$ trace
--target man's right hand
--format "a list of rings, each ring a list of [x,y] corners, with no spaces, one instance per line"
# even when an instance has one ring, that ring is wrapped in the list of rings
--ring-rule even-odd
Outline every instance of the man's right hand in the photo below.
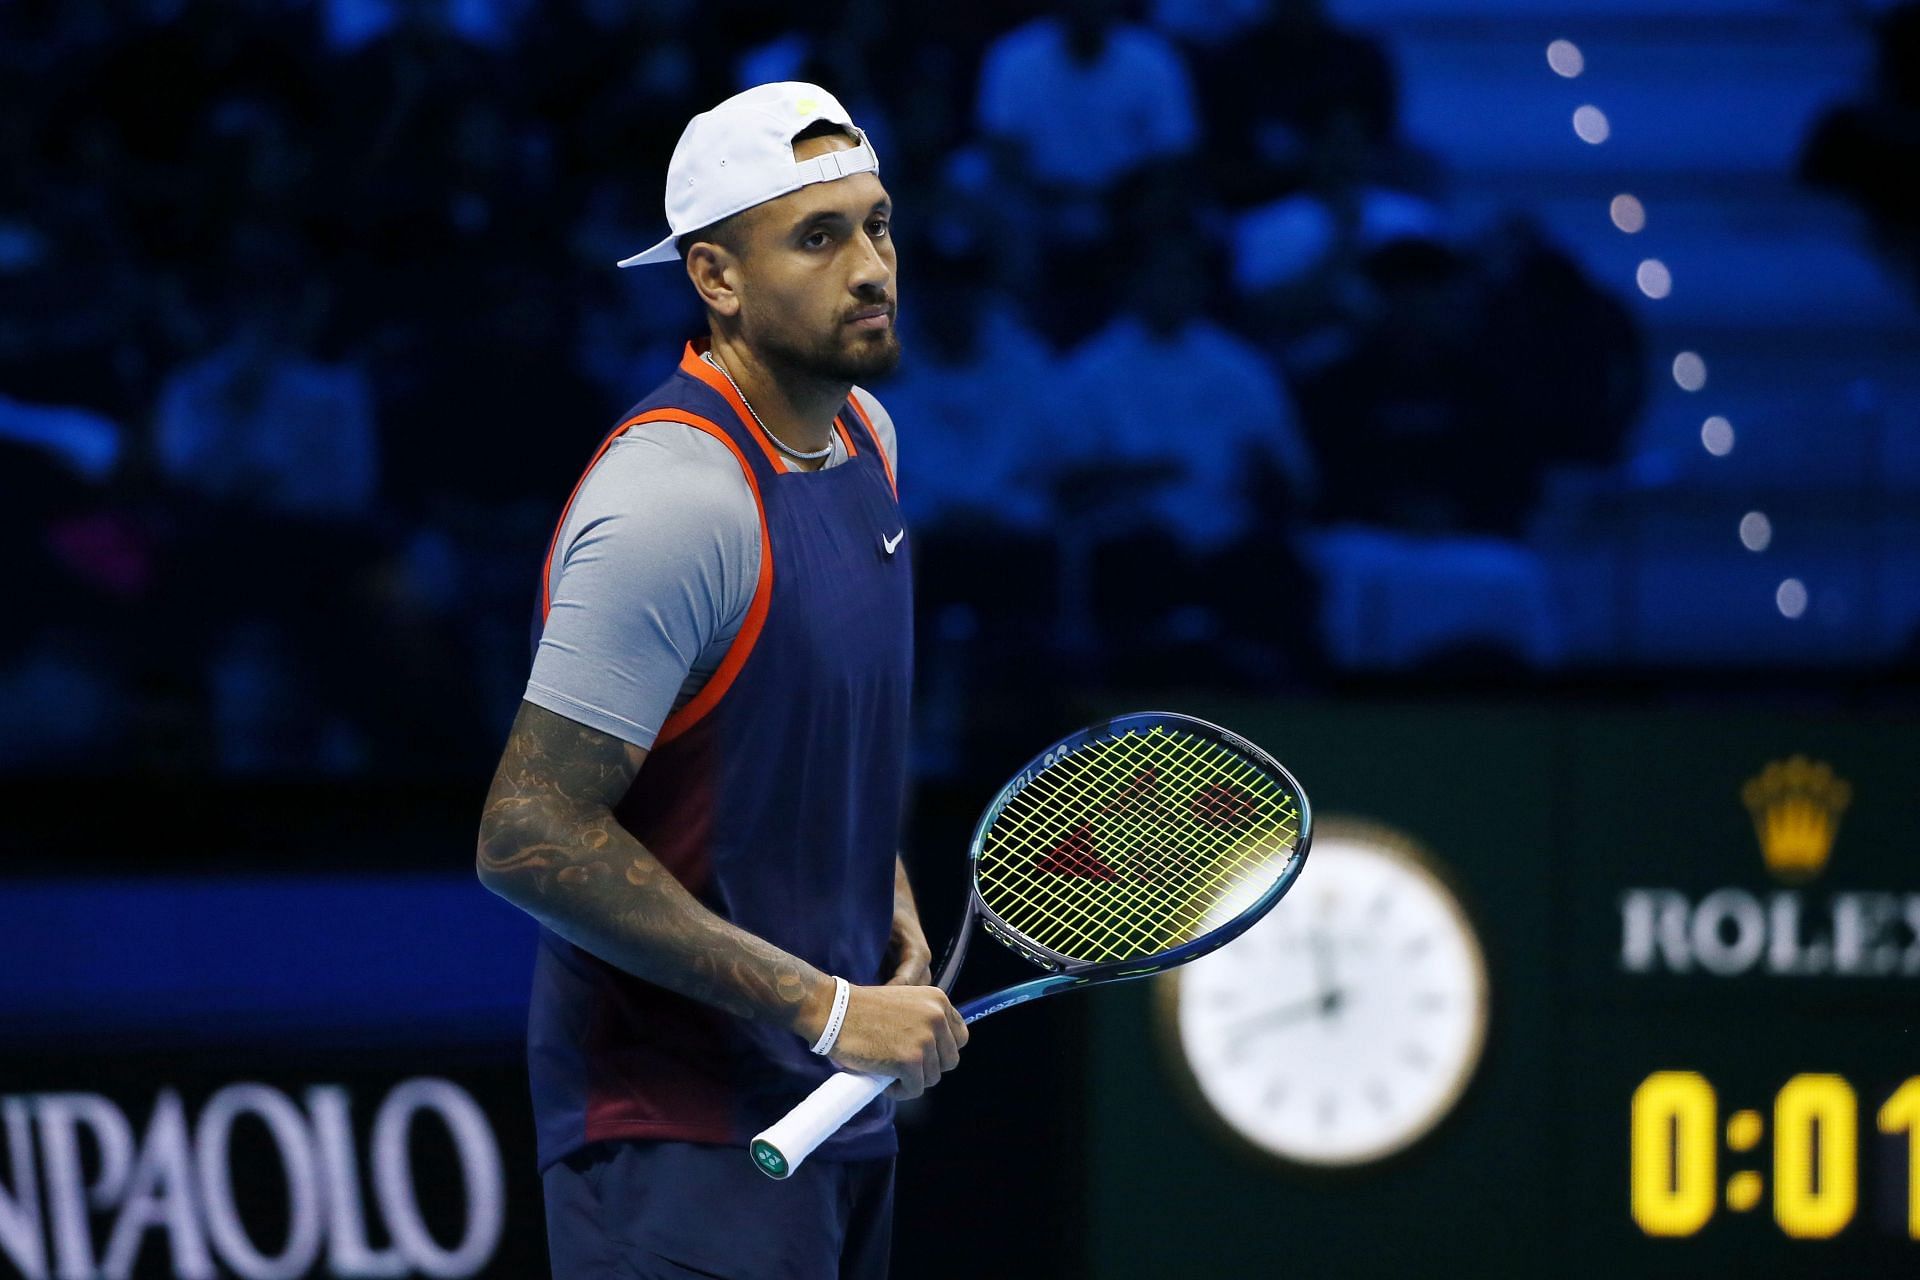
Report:
[[[969,1030],[940,987],[931,986],[853,986],[839,1037],[828,1057],[839,1066],[897,1078],[886,1094],[896,1100],[918,1097],[958,1064],[959,1052],[969,1038]]]

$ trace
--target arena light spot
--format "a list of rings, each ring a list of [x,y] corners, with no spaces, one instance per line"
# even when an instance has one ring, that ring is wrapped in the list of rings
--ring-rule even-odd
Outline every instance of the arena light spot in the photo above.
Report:
[[[1697,352],[1685,351],[1676,356],[1673,362],[1672,369],[1674,380],[1684,391],[1697,392],[1707,384],[1707,368],[1704,360]]]
[[[1709,453],[1717,457],[1724,457],[1732,452],[1735,442],[1735,434],[1729,420],[1723,416],[1715,415],[1706,419],[1701,430],[1701,438],[1703,446]]]
[[[1809,594],[1805,584],[1796,578],[1787,578],[1780,583],[1776,591],[1776,605],[1782,615],[1791,620],[1796,620],[1803,616],[1809,604]]]
[[[1573,115],[1573,127],[1576,135],[1589,144],[1598,145],[1607,141],[1610,135],[1610,125],[1606,116],[1598,107],[1588,104],[1577,108]]]
[[[1548,45],[1546,53],[1548,63],[1552,70],[1564,78],[1575,78],[1584,71],[1584,55],[1577,45],[1566,39],[1556,39]]]
[[[1631,194],[1622,193],[1614,197],[1610,204],[1609,212],[1612,222],[1622,232],[1634,234],[1644,229],[1646,222],[1646,213],[1641,201]]]
[[[1671,273],[1664,263],[1657,259],[1648,259],[1641,262],[1636,273],[1636,281],[1643,294],[1652,299],[1664,299],[1670,295],[1672,287]]]
[[[1771,542],[1773,532],[1769,518],[1762,512],[1752,511],[1743,516],[1739,524],[1739,536],[1742,543],[1748,550],[1758,553],[1767,549]]]

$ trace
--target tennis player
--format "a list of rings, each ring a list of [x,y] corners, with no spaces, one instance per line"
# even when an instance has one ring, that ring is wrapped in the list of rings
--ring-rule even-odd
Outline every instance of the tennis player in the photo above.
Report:
[[[481,881],[541,922],[529,1027],[529,1066],[554,1278],[714,1276],[758,1280],[885,1276],[891,1243],[894,1098],[914,1097],[955,1067],[968,1030],[929,975],[930,952],[896,847],[903,797],[911,666],[911,573],[894,480],[895,431],[878,401],[854,384],[892,369],[899,358],[891,211],[872,146],[831,94],[806,83],[751,88],[690,121],[670,160],[665,207],[671,235],[619,265],[679,262],[705,305],[710,331],[602,443],[562,512],[541,580],[531,677],[486,803],[477,852]],[[899,1078],[786,1183],[766,1179],[744,1152],[749,1140],[831,1074],[834,1062]]]

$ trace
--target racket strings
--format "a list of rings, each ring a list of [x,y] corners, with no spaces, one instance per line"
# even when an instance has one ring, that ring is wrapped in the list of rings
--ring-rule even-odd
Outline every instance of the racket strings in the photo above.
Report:
[[[1118,869],[1086,858],[1092,830],[1085,822],[1074,828],[1079,846],[1064,866],[1056,855],[1033,859],[1031,867],[1011,861],[1013,887],[1027,890],[1038,919],[1031,926],[1036,942],[1073,953],[1075,933],[1088,934],[1089,912],[1046,908],[1062,906],[1061,881],[1092,877],[1109,900],[1091,922],[1107,928],[1108,937],[1087,939],[1101,945],[1081,949],[1091,958],[1111,959],[1158,953],[1203,932],[1209,910],[1235,885],[1256,879],[1263,888],[1266,881],[1250,863],[1270,864],[1273,848],[1289,849],[1298,836],[1282,813],[1278,841],[1264,841],[1258,857],[1216,862],[1213,894],[1203,880],[1171,881],[1166,872],[1186,873],[1207,860],[1204,847],[1196,857],[1168,844],[1166,802],[1153,803],[1154,792],[1160,792],[1158,764],[1191,774],[1208,765],[1218,774],[1223,763],[1231,770],[1223,776],[1240,787],[1265,781],[1264,773],[1204,738],[1185,744],[1201,754],[1182,760],[1179,744],[1163,740],[1143,744],[1153,753],[1143,770],[1140,761],[1110,754],[1063,774],[1048,799],[1053,818],[1038,829],[1047,839],[1059,840],[1064,828],[1062,817],[1137,808],[1136,801],[1146,801],[1161,830],[1143,834],[1137,822],[1106,834],[1102,847],[1147,835],[1146,843],[1132,845],[1128,862]],[[1176,834],[1190,840],[1200,824],[1175,820]],[[1026,836],[1034,837],[1033,814],[1042,807],[1027,804]],[[1201,803],[1203,788],[1196,787],[1185,795],[1189,806]],[[1082,901],[1077,905],[1099,911],[1102,903]],[[1157,855],[1150,862],[1138,856],[1144,848]],[[1220,795],[1219,776],[1206,790]],[[1103,804],[1093,792],[1097,787],[1108,794]],[[1168,866],[1169,856],[1185,865]],[[1069,892],[1064,897],[1090,897]]]
[[[1080,845],[1066,866],[1056,854],[1027,863],[1012,861],[1003,882],[1034,894],[1036,913],[1044,918],[1030,937],[1054,948],[1085,921],[1048,912],[1048,899],[1059,897],[1053,875],[1079,873],[1115,882],[1112,922],[1134,935],[1114,940],[1128,953],[1152,954],[1186,940],[1181,932],[1195,932],[1205,917],[1204,901],[1189,892],[1183,900],[1167,884],[1164,866],[1142,866],[1136,856],[1128,866],[1131,875],[1087,857],[1084,847],[1092,841],[1088,824],[1068,825],[1088,811],[1112,812],[1116,800],[1098,803],[1090,788],[1107,786],[1127,801],[1158,789],[1139,785],[1142,778],[1159,779],[1155,764],[1180,764],[1169,744],[1148,742],[1157,758],[1117,787],[1114,779],[1132,764],[1113,756],[1064,776],[1048,807],[1031,806],[1014,820],[1026,837],[1058,850],[1061,842]],[[1200,739],[1205,756],[1187,763],[1219,766],[1223,757],[1233,768],[1227,779],[1240,786],[1260,776],[1250,765],[1216,745]],[[1235,885],[1249,878],[1245,868],[1225,866],[1222,873]],[[1173,925],[1174,931],[1163,939],[1155,924]],[[1162,840],[1133,848],[1167,849]],[[1138,833],[1122,830],[1122,839]],[[1042,815],[1036,830],[1034,816]]]
[[[1074,821],[1093,809],[1112,809],[1112,800],[1100,806],[1088,790],[1095,785],[1109,785],[1123,763],[1110,756],[1102,770],[1089,760],[1070,773],[1063,772],[1054,795],[1047,797],[1052,807],[1028,804],[1023,812],[1010,812],[1018,832],[1029,842],[1054,849],[1054,854],[1027,862],[1011,860],[1003,864],[1021,889],[1044,891],[1052,876],[1038,874],[1043,870],[1053,874],[1076,873],[1117,881],[1119,873],[1091,854],[1091,829],[1086,823]],[[1135,882],[1132,906],[1141,907],[1140,898],[1158,896],[1171,906],[1173,900],[1157,887],[1156,879],[1143,875]],[[1130,778],[1124,787],[1129,796],[1140,793],[1139,780],[1151,773],[1151,766]],[[1059,857],[1062,850],[1068,851],[1065,860]]]
[[[1059,812],[1053,815],[1053,821],[1040,832],[1032,831],[1030,822],[1028,834],[1051,840],[1059,840],[1071,813],[1085,811],[1092,801],[1085,792],[1090,783],[1106,783],[1118,769],[1110,760],[1104,772],[1110,777],[1097,777],[1090,771],[1083,771],[1078,778],[1072,779],[1073,791],[1054,798]],[[1136,894],[1136,898],[1156,896],[1171,901],[1167,893],[1159,888],[1162,878],[1152,874],[1154,867],[1140,868],[1136,857],[1134,867],[1141,872],[1131,882],[1136,889],[1146,891]],[[1155,772],[1151,765],[1125,784],[1125,792],[1139,794],[1150,789],[1140,785],[1140,778],[1152,778]],[[1084,870],[1091,874],[1112,876],[1114,869],[1101,866],[1055,868],[1050,870]],[[1250,771],[1243,764],[1235,769],[1235,781],[1244,781]],[[1165,848],[1162,842],[1134,847],[1136,851],[1148,848]],[[1030,886],[1039,882],[1029,871],[1024,877]],[[1110,801],[1098,808],[1111,812],[1114,803]],[[1088,827],[1083,823],[1074,832],[1085,833]],[[1032,866],[1039,869],[1042,864],[1037,861]],[[1164,821],[1164,812],[1155,815]],[[1123,831],[1122,836],[1136,833]],[[1024,870],[1016,864],[1015,870]],[[1136,900],[1134,906],[1143,905]]]
[[[1169,949],[1203,932],[1212,907],[1228,894],[1229,889],[1255,879],[1257,867],[1247,859],[1216,864],[1218,882],[1211,894],[1204,891],[1207,886],[1169,879],[1169,872],[1184,875],[1201,859],[1169,845],[1165,838],[1165,813],[1159,812],[1161,829],[1145,848],[1154,850],[1154,862],[1144,865],[1136,855],[1129,882],[1132,890],[1114,909],[1112,921],[1128,929],[1127,936],[1111,940],[1115,944],[1103,958],[1123,958],[1127,955],[1146,955]],[[1206,764],[1217,767],[1223,758],[1234,768],[1229,778],[1240,786],[1258,776],[1252,767],[1223,749],[1208,743]],[[1136,830],[1122,830],[1122,839],[1142,834]],[[1128,790],[1139,790],[1131,781]]]
[[[1111,961],[1159,954],[1207,932],[1222,902],[1270,884],[1298,842],[1298,801],[1262,767],[1216,741],[1157,727],[1080,748],[1036,776],[989,824],[976,870],[982,899],[1006,924],[1043,946],[1080,961]]]

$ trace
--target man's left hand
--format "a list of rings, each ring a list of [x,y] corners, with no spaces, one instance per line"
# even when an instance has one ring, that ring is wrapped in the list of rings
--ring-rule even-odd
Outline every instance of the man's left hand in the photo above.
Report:
[[[891,929],[889,954],[894,959],[894,970],[883,985],[932,985],[931,952],[916,914],[909,911],[896,911]]]

